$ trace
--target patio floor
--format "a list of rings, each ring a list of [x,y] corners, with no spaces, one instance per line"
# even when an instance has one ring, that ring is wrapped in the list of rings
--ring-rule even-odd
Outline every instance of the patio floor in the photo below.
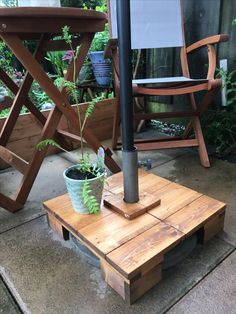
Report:
[[[228,313],[235,313],[236,305],[236,231],[236,213],[235,209],[236,197],[236,165],[218,160],[213,160],[211,169],[205,169],[200,166],[197,154],[189,150],[165,150],[139,153],[139,159],[151,158],[153,166],[150,172],[154,173],[213,197],[227,203],[225,230],[205,245],[198,245],[192,253],[182,262],[169,270],[165,271],[163,280],[130,307],[102,280],[99,269],[90,264],[72,240],[65,242],[59,239],[48,227],[42,205],[42,201],[52,198],[65,192],[65,188],[61,174],[64,168],[71,163],[64,154],[48,157],[45,161],[34,185],[29,198],[24,209],[17,213],[11,214],[0,208],[0,280],[0,313],[18,313],[22,312],[37,313],[78,313],[82,314],[101,313],[149,313]],[[8,194],[17,187],[20,175],[11,169],[0,173],[0,191]],[[118,152],[115,159],[120,162],[122,153]]]

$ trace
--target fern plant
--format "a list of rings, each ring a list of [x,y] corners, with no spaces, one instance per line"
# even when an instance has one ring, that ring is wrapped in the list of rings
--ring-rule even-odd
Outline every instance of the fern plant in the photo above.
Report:
[[[78,57],[80,47],[77,47],[74,51],[72,43],[72,36],[69,32],[69,26],[64,26],[62,30],[63,34],[63,38],[70,48],[70,52],[72,55],[71,61],[73,64],[73,80],[69,81],[62,77],[57,78],[56,83],[57,87],[64,87],[68,95],[76,106],[79,124],[80,141],[81,151],[81,157],[78,161],[78,165],[77,170],[81,173],[85,174],[85,179],[82,192],[83,203],[88,209],[90,213],[96,213],[100,210],[100,205],[94,195],[89,183],[89,179],[88,177],[90,174],[94,177],[99,177],[104,178],[101,174],[105,175],[104,158],[105,154],[103,148],[98,148],[97,162],[96,166],[91,163],[89,155],[84,153],[83,133],[87,120],[92,116],[97,102],[103,99],[104,95],[97,97],[90,102],[84,114],[82,114],[79,102],[78,92],[76,84],[76,61]],[[50,145],[60,149],[65,152],[70,153],[62,147],[56,142],[52,139],[46,139],[39,142],[36,147],[39,151]]]

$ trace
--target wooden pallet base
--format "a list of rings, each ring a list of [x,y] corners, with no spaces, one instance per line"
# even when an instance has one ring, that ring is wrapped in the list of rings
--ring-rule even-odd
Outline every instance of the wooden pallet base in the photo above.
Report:
[[[140,170],[140,184],[149,188],[149,193],[161,198],[161,204],[132,220],[127,219],[102,205],[99,215],[80,215],[73,210],[68,195],[61,196],[43,203],[48,215],[49,226],[65,240],[69,240],[69,232],[73,235],[100,259],[103,278],[124,300],[131,304],[161,280],[162,274],[162,263],[165,259],[165,254],[194,233],[198,233],[200,242],[204,243],[210,239],[223,228],[225,211],[225,204],[214,199],[182,186]],[[111,191],[120,193],[122,178],[122,172],[108,178],[109,184],[109,191],[104,191],[104,197]]]

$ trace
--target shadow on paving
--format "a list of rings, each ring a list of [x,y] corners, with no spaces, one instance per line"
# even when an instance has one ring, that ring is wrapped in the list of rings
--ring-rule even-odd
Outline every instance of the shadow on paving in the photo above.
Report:
[[[100,270],[88,264],[78,251],[72,241],[61,241],[48,227],[44,216],[2,234],[1,241],[0,259],[7,275],[13,283],[16,289],[29,310],[33,313],[51,313],[90,314],[143,313],[163,313],[175,303],[224,259],[234,249],[231,245],[216,237],[204,246],[199,245],[184,261],[164,273],[162,281],[130,307],[101,279]]]

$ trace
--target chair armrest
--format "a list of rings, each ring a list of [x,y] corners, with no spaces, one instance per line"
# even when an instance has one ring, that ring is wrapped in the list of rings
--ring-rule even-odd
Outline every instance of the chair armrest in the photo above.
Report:
[[[186,52],[189,53],[191,53],[207,45],[214,44],[221,42],[225,42],[228,41],[229,37],[229,35],[225,34],[218,34],[220,35],[216,35],[205,38],[194,43],[186,48]]]
[[[118,39],[109,39],[107,44],[104,50],[104,58],[107,59],[111,59],[112,57],[112,51],[117,49],[118,45]]]

